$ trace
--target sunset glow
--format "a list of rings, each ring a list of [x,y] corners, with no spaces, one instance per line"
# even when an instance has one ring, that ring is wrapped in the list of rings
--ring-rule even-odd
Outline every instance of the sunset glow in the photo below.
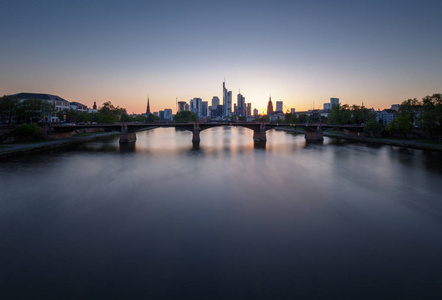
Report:
[[[293,108],[299,111],[320,107],[332,97],[338,97],[342,103],[355,104],[384,109],[410,98],[420,98],[442,91],[442,59],[440,54],[442,26],[440,15],[442,5],[441,1],[311,1],[228,1],[221,3],[209,1],[133,1],[126,3],[119,1],[34,1],[18,0],[0,4],[0,13],[4,25],[0,30],[2,39],[0,89],[2,95],[24,92],[49,93],[90,106],[96,101],[99,105],[106,101],[127,109],[129,113],[144,113],[148,94],[153,112],[170,107],[175,114],[175,100],[187,101],[197,96],[210,103],[213,96],[222,97],[222,81],[226,78],[226,86],[236,96],[239,90],[260,113],[264,110],[270,94],[274,100],[282,100],[288,109]]]

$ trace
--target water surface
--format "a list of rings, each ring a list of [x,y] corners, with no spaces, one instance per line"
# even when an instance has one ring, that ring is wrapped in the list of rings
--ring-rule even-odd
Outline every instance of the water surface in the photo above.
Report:
[[[191,133],[170,128],[161,128],[137,133],[136,145],[120,147],[117,138],[84,144],[68,150],[11,159],[0,164],[0,298],[25,299],[39,298],[178,299],[258,299],[329,298],[367,299],[392,298],[440,298],[442,294],[442,159],[439,153],[385,146],[372,146],[325,138],[324,144],[306,144],[303,136],[274,130],[268,131],[266,146],[255,145],[249,129],[224,127],[202,131],[200,147],[192,147]]]

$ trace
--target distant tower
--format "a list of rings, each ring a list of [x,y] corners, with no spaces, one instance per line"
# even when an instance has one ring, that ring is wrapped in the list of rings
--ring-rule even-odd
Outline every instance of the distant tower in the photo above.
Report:
[[[273,114],[273,106],[271,98],[271,97],[270,95],[267,107],[267,115]]]
[[[150,107],[149,98],[148,96],[147,107],[146,112],[146,116],[150,115],[151,114]]]
[[[95,102],[94,100],[93,110],[97,110],[96,100]]]
[[[335,105],[339,105],[339,98],[330,98],[330,102],[332,107]]]

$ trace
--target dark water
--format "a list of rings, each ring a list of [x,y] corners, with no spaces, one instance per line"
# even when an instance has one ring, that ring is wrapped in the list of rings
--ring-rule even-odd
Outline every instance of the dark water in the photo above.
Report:
[[[326,138],[323,145],[305,143],[304,137],[278,131],[269,131],[267,145],[254,145],[251,130],[225,127],[202,131],[200,149],[192,148],[190,133],[168,129],[157,129],[140,133],[134,147],[120,147],[116,139],[85,144],[66,151],[24,157],[3,162],[0,166],[0,299],[304,299],[393,299],[442,299],[442,158],[440,153],[351,143]]]

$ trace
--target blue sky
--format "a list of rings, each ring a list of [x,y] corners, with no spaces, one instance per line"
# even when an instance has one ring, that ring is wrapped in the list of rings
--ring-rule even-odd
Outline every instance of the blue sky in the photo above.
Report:
[[[430,94],[442,92],[442,23],[440,19],[442,1],[180,1],[98,1],[88,0],[66,1],[39,0],[35,1],[14,0],[0,2],[1,27],[0,32],[2,46],[0,50],[0,93],[39,92],[55,94],[71,101],[78,101],[91,106],[94,100],[99,104],[107,101],[136,113],[144,112],[148,94],[154,110],[175,107],[175,99],[187,101],[194,97],[200,97],[209,102],[213,96],[222,97],[222,82],[226,77],[226,86],[236,95],[239,90],[254,107],[263,110],[270,94],[273,100],[283,100],[287,108],[295,107],[297,111],[320,107],[332,97],[340,97],[341,103],[360,104],[381,109],[410,98],[421,98]]]

